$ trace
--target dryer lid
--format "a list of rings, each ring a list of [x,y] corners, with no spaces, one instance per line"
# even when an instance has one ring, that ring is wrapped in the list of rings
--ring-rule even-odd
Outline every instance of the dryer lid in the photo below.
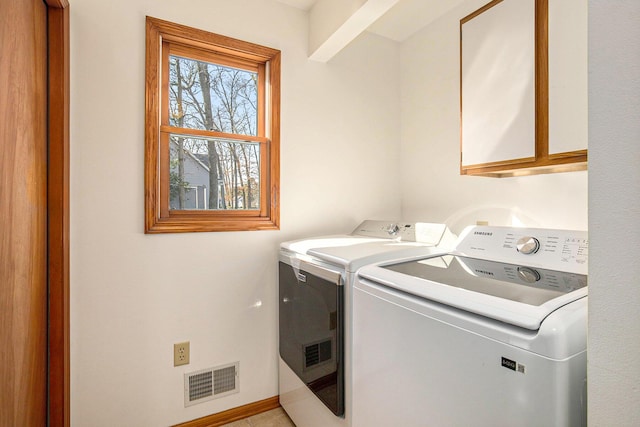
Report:
[[[429,223],[407,223],[371,220],[367,220],[361,223],[350,235],[335,235],[315,237],[281,243],[281,249],[294,256],[306,256],[320,260],[352,272],[365,265],[390,260],[396,260],[411,257],[426,256],[436,253],[443,253],[451,249],[456,236],[449,230],[445,224]]]

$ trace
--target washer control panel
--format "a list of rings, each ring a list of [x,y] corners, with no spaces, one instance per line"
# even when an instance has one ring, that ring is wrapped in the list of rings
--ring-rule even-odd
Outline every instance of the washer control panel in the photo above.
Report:
[[[479,226],[473,226],[465,229],[457,243],[453,252],[460,255],[526,266],[533,266],[562,271],[587,274],[588,256],[588,233],[584,231],[528,228]],[[525,277],[531,278],[529,271],[523,270],[521,274]]]

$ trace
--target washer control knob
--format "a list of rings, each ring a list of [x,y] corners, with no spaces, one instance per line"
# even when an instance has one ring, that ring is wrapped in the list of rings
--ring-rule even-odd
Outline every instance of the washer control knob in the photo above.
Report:
[[[540,247],[540,243],[538,239],[528,236],[526,236],[519,239],[516,244],[517,251],[523,254],[527,255],[536,253]]]
[[[397,224],[393,223],[394,224],[389,224],[386,230],[389,235],[391,236],[395,236],[399,231],[399,227]]]
[[[540,280],[540,274],[535,270],[531,268],[525,267],[518,267],[517,269],[518,275],[520,279],[527,283],[534,283]]]

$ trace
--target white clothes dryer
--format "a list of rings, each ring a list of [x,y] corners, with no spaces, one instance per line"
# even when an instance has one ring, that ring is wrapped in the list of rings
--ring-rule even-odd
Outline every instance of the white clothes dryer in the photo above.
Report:
[[[337,235],[309,238],[282,243],[279,258],[279,371],[280,403],[297,427],[351,426],[351,293],[357,270],[363,266],[381,261],[403,259],[407,257],[445,252],[451,248],[455,237],[444,224],[422,223],[402,223],[368,220],[361,223],[350,235]]]

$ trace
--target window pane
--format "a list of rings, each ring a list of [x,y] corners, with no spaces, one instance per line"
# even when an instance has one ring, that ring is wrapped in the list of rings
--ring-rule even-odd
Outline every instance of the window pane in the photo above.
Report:
[[[210,130],[227,133],[257,136],[257,89],[258,73],[175,56],[171,55],[169,62],[169,115],[170,125],[184,128]]]
[[[169,207],[173,210],[190,210],[197,209],[220,210],[256,210],[260,208],[260,144],[255,142],[247,142],[224,139],[210,139],[171,135],[169,163],[170,181]]]

